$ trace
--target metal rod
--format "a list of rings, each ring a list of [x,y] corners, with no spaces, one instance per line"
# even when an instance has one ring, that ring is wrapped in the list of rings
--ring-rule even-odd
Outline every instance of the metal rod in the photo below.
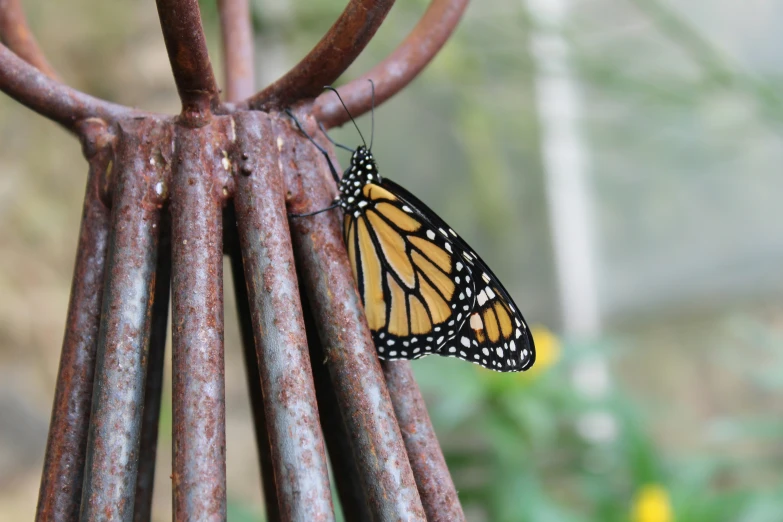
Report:
[[[335,213],[323,213],[315,216],[293,220],[291,226],[297,261],[303,274],[302,285],[308,297],[325,353],[327,365],[353,448],[354,455],[374,520],[426,520],[411,469],[356,288],[344,245],[339,221]],[[277,122],[275,134],[283,155],[282,165],[291,165],[286,174],[292,212],[326,207],[331,200],[334,188],[321,154],[292,127],[289,118],[284,116]],[[315,134],[315,122],[311,117],[305,122]]]
[[[353,117],[357,117],[371,109],[371,92],[367,80],[372,79],[375,84],[375,103],[376,107],[408,85],[436,55],[454,31],[466,7],[468,0],[433,0],[419,22],[401,44],[385,59],[366,73],[338,89]],[[327,128],[338,126],[348,121],[347,113],[335,95],[330,92],[324,92],[316,99],[313,109],[314,116]]]
[[[240,250],[237,243],[229,254],[233,277],[240,331],[249,392],[259,460],[266,516],[266,522],[277,522],[281,520],[274,475],[269,437],[266,423],[256,347],[254,337],[246,283]],[[230,219],[232,223],[236,221],[233,214]],[[225,224],[229,222],[224,219]]]
[[[80,92],[51,79],[0,43],[0,90],[32,110],[62,125],[70,131],[75,131],[78,123],[88,118],[98,118],[109,121],[128,116],[155,116],[143,112],[107,102]]]
[[[20,0],[0,0],[0,39],[5,45],[22,59],[34,66],[47,76],[55,80],[59,80],[58,75],[48,62],[29,28]]]
[[[259,369],[278,497],[282,519],[294,521],[334,520],[324,442],[320,427],[296,275],[285,204],[285,191],[280,171],[280,159],[267,114],[243,112],[235,115],[241,163],[235,198],[236,215],[251,314],[258,353]]]
[[[151,512],[158,440],[158,431],[163,385],[164,365],[170,291],[171,260],[170,221],[164,214],[160,227],[159,251],[156,271],[151,333],[148,354],[137,480],[134,507],[134,522],[145,522],[150,520]]]
[[[372,520],[372,514],[369,510],[369,505],[358,474],[358,467],[353,456],[350,440],[339,407],[336,395],[332,387],[328,370],[325,364],[325,358],[318,334],[317,328],[304,292],[300,292],[303,309],[303,314],[308,343],[321,424],[330,459],[332,472],[339,497],[343,515],[346,522],[362,522]]]
[[[456,491],[418,386],[414,378],[410,364],[406,361],[394,361],[381,364],[413,472],[427,517],[428,522],[460,522],[466,520]]]
[[[80,518],[84,521],[101,520],[132,521],[144,392],[145,363],[149,341],[160,213],[158,206],[163,203],[150,180],[165,179],[167,174],[162,163],[151,164],[150,157],[155,157],[155,148],[170,140],[167,136],[168,127],[149,120],[132,120],[121,125],[118,135],[116,159],[118,165],[112,201],[112,211],[101,322],[99,334],[92,405]]]
[[[223,327],[222,203],[215,182],[221,170],[228,130],[213,120],[213,124],[199,129],[178,128],[171,196],[173,273],[172,280],[173,387],[174,459],[173,468],[174,520],[226,520],[225,401]]]
[[[182,105],[181,124],[192,127],[199,127],[206,124],[211,117],[211,108],[217,106],[219,93],[209,57],[202,25],[198,0],[156,0],[159,18],[172,70]]]
[[[102,186],[111,156],[111,142],[104,125],[97,122],[84,132],[89,171],[70,298],[45,457],[36,515],[37,522],[71,521],[78,518],[80,504],[93,383],[102,294],[110,215],[109,209],[101,199]]]
[[[225,96],[228,101],[233,102],[243,99],[253,94],[255,85],[254,66],[253,31],[249,0],[218,0],[217,4],[221,27],[221,33],[225,74]]]
[[[271,108],[285,107],[303,99],[312,98],[321,93],[324,86],[333,83],[350,65],[370,41],[394,3],[394,0],[350,0],[344,11],[322,39],[316,45],[296,66],[270,86],[241,103],[239,107],[264,110]]]

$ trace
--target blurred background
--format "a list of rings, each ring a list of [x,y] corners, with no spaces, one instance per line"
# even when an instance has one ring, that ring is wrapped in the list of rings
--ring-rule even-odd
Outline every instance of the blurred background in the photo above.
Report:
[[[783,402],[783,204],[783,0],[682,0],[487,0],[471,4],[453,39],[413,85],[376,110],[375,150],[382,173],[407,187],[436,210],[490,263],[536,330],[539,362],[526,374],[498,374],[454,360],[432,357],[413,364],[470,521],[783,522]],[[77,141],[53,124],[0,95],[0,512],[5,520],[29,520],[34,513],[68,299],[87,168]],[[25,0],[31,27],[53,65],[71,86],[113,101],[170,114],[179,107],[153,3]],[[233,521],[262,520],[262,503],[233,297],[226,292],[226,346],[229,518]],[[258,85],[274,81],[306,53],[340,13],[344,1],[254,0]],[[399,0],[376,37],[343,80],[360,75],[397,46],[425,10],[425,0]],[[155,520],[170,520],[171,412],[164,404],[156,485]],[[221,71],[215,3],[202,1],[213,64]],[[360,141],[353,127],[334,130],[333,137],[351,145]],[[358,122],[368,132],[368,116]]]

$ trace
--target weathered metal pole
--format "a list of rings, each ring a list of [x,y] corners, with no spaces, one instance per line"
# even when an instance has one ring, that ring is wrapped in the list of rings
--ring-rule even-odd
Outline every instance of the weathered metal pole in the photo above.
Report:
[[[286,212],[319,209],[330,201],[335,189],[321,156],[281,115],[282,109],[296,105],[300,118],[315,131],[313,115],[328,127],[342,124],[347,117],[332,95],[320,95],[323,85],[334,83],[368,43],[392,6],[394,0],[352,0],[314,49],[278,81],[253,95],[252,29],[247,0],[219,0],[228,100],[222,103],[208,55],[197,0],[157,0],[161,25],[183,111],[176,117],[151,114],[96,99],[61,84],[27,28],[18,0],[0,0],[0,44],[0,90],[79,136],[91,168],[36,520],[147,520],[150,516],[170,280],[172,290],[174,463],[174,519],[226,519],[225,424],[222,269],[224,214],[237,222],[226,227],[237,238],[226,248],[232,260],[269,520],[332,520],[334,516],[326,465],[324,433],[348,520],[465,520],[419,392],[407,363],[379,365],[352,277],[336,215],[324,214],[288,223]],[[434,0],[420,22],[397,50],[371,71],[340,89],[355,116],[371,108],[366,78],[375,80],[378,104],[404,87],[424,68],[451,34],[465,8],[466,0]],[[309,303],[303,311],[299,295]]]

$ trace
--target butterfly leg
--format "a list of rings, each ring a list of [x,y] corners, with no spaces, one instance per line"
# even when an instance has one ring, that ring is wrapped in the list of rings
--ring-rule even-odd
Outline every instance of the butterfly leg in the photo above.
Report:
[[[323,155],[326,159],[332,175],[336,183],[339,184],[340,178],[334,165],[327,151],[320,145],[306,132],[297,118],[293,114],[290,109],[286,109],[285,111],[288,116],[292,118],[298,129]]]
[[[339,206],[340,202],[339,198],[333,201],[328,207],[315,211],[307,213],[299,214],[292,213],[288,213],[288,218],[296,218],[307,217],[319,214],[333,209]]]
[[[335,146],[349,152],[354,152],[355,149],[353,149],[345,145],[338,143],[331,138],[324,127],[323,123],[319,122],[319,128],[324,135],[327,139],[331,143]]]

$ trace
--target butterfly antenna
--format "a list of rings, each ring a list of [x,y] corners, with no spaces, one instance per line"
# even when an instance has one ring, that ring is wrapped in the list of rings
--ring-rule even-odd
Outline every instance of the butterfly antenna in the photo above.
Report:
[[[371,140],[369,149],[371,152],[374,140],[374,117],[375,95],[375,90],[374,83],[372,79],[367,79],[370,83],[371,87]]]
[[[343,100],[338,91],[334,87],[326,86],[323,88],[329,90],[335,93],[358,132],[366,149],[367,145],[366,142],[359,128],[354,119]]]

